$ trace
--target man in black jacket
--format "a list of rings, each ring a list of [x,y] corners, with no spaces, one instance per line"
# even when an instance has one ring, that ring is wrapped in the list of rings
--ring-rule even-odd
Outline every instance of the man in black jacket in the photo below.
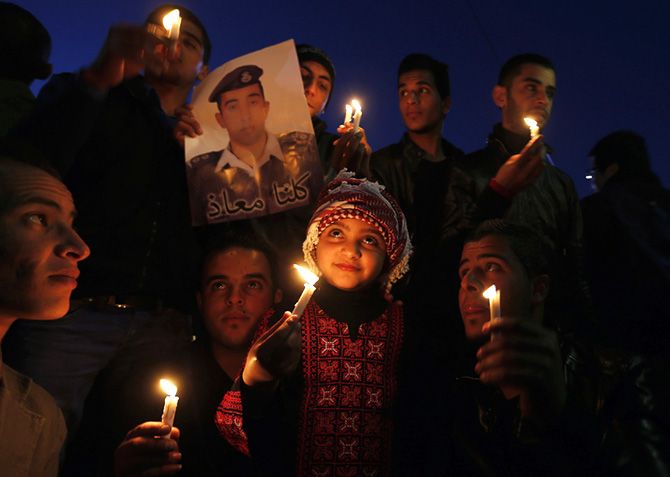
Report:
[[[70,433],[75,433],[88,392],[102,369],[107,368],[110,386],[122,383],[134,360],[166,353],[191,338],[186,314],[192,299],[192,232],[190,225],[183,156],[172,135],[174,109],[184,103],[195,82],[206,75],[211,43],[201,22],[189,11],[181,7],[181,34],[175,48],[169,50],[165,41],[147,30],[162,31],[162,17],[175,6],[167,5],[154,9],[143,26],[122,25],[112,27],[96,61],[78,73],[57,75],[42,89],[34,113],[19,127],[16,136],[37,148],[61,174],[79,206],[78,230],[92,248],[94,257],[82,270],[79,291],[75,294],[71,313],[60,322],[20,324],[9,337],[7,357],[54,395],[65,414]]]
[[[373,178],[383,184],[399,202],[407,219],[412,240],[418,255],[423,240],[431,237],[439,213],[440,197],[444,192],[448,179],[448,169],[454,158],[463,155],[461,151],[442,137],[445,118],[451,106],[449,73],[447,65],[425,54],[411,54],[404,58],[399,65],[397,78],[399,108],[407,131],[400,142],[374,152],[371,158],[371,166]]]

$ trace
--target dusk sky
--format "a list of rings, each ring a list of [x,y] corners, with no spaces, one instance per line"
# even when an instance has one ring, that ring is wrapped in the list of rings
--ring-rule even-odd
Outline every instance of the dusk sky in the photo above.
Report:
[[[345,104],[354,96],[363,102],[363,121],[373,150],[398,141],[404,130],[396,102],[396,67],[404,55],[413,52],[425,52],[450,64],[453,106],[446,119],[445,137],[467,152],[482,147],[492,125],[501,118],[490,96],[500,65],[511,55],[530,51],[549,56],[557,67],[557,94],[550,123],[545,131],[546,142],[552,145],[556,164],[571,175],[581,197],[591,192],[584,178],[589,150],[599,138],[617,129],[631,129],[646,137],[654,168],[666,186],[670,185],[670,167],[663,145],[670,117],[670,64],[668,60],[670,5],[669,0],[546,2],[490,0],[339,2],[194,0],[182,3],[201,17],[213,41],[212,67],[218,66],[229,59],[291,38],[323,48],[333,59],[337,75],[332,99],[324,118],[333,130],[342,120]],[[93,61],[103,43],[109,26],[117,22],[140,23],[159,2],[152,0],[120,0],[102,3],[80,0],[25,0],[17,2],[35,14],[50,31],[54,43],[52,57],[55,72],[73,71]]]

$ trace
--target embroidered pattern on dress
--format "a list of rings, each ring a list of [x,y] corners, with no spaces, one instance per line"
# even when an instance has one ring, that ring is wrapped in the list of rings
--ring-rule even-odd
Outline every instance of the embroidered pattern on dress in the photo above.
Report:
[[[308,306],[302,320],[302,369],[305,385],[299,420],[297,476],[380,476],[389,474],[392,428],[390,410],[396,391],[396,376],[403,331],[402,310],[396,305],[391,305],[385,313],[372,322],[361,324],[356,341],[351,341],[346,324],[340,323],[329,317],[317,304],[312,302]]]

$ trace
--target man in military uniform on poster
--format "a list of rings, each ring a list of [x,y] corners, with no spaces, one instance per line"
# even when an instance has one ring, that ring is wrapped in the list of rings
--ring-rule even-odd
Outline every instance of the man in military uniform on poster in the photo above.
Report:
[[[267,131],[265,125],[271,104],[266,99],[260,79],[264,71],[256,65],[243,65],[225,75],[209,96],[209,101],[218,103],[218,111],[215,116],[218,124],[228,132],[230,139],[226,149],[205,153],[194,157],[190,162],[189,176],[192,198],[192,215],[195,225],[222,221],[227,216],[237,219],[247,218],[279,212],[298,204],[305,205],[309,202],[313,181],[319,179],[318,161],[314,161],[314,167],[304,167],[310,157],[317,157],[314,135],[304,132],[291,132],[277,136]]]

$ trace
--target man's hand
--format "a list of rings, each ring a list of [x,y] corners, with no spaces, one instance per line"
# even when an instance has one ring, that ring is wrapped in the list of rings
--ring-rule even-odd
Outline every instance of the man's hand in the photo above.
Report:
[[[182,467],[179,463],[182,457],[178,447],[179,429],[157,422],[145,422],[130,430],[124,440],[115,451],[114,460],[115,475],[119,477],[176,475]],[[169,433],[170,437],[166,438]]]
[[[276,323],[256,341],[249,351],[242,375],[243,382],[249,386],[265,382],[269,382],[288,375],[295,371],[299,362],[301,354],[301,326],[299,318],[289,312],[285,312],[281,319]]]
[[[356,134],[353,133],[353,125],[349,124],[345,125],[340,125],[337,130],[341,137],[334,142],[335,148],[330,159],[330,163],[336,173],[345,168],[356,173],[359,177],[370,177],[369,162],[372,151],[367,141],[364,129],[360,127]]]
[[[556,334],[539,323],[526,319],[504,317],[485,324],[482,329],[486,336],[494,334],[494,339],[478,349],[475,370],[483,383],[500,387],[503,392],[507,390],[519,390],[522,416],[537,419],[546,424],[553,423],[563,409],[566,399],[566,392],[561,355]]]
[[[190,103],[181,107],[175,108],[175,115],[177,119],[177,122],[174,129],[174,137],[183,148],[186,135],[187,136],[192,138],[203,134],[203,130],[193,113],[193,107]]]
[[[94,63],[82,71],[82,77],[85,82],[99,91],[104,92],[120,83],[124,80],[138,75],[144,67],[148,57],[152,57],[153,61],[167,61],[167,47],[163,40],[148,32],[145,27],[133,25],[116,25],[110,28],[106,40]]]
[[[520,153],[512,156],[500,167],[495,177],[495,181],[512,195],[516,194],[530,185],[538,178],[544,167],[543,157],[547,153],[543,143],[543,136],[539,135],[534,138],[532,138]]]

